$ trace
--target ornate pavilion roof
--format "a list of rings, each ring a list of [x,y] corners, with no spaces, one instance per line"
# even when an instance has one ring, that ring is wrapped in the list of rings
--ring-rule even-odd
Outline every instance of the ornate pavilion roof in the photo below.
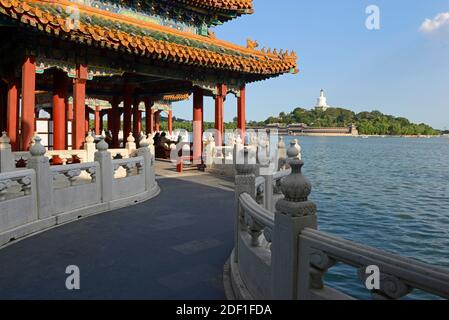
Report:
[[[23,26],[27,25],[37,31],[78,43],[119,51],[138,56],[183,65],[193,65],[204,68],[231,71],[246,74],[259,75],[265,78],[277,76],[281,74],[298,72],[297,67],[297,57],[295,53],[264,49],[258,50],[255,42],[249,41],[247,47],[240,46],[216,39],[212,32],[207,37],[147,22],[101,10],[93,7],[77,4],[79,11],[79,23],[69,25],[71,11],[66,9],[74,3],[67,0],[28,0],[24,1],[10,0],[0,0],[0,15]],[[248,0],[175,0],[199,6],[209,6],[242,9],[252,8],[252,1]]]

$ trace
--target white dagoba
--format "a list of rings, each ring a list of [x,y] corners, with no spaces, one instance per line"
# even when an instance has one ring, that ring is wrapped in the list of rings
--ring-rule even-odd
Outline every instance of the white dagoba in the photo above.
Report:
[[[325,93],[323,89],[322,88],[320,92],[320,96],[317,100],[317,103],[315,107],[316,110],[326,111],[326,110],[331,107],[327,104],[327,99],[325,95]]]

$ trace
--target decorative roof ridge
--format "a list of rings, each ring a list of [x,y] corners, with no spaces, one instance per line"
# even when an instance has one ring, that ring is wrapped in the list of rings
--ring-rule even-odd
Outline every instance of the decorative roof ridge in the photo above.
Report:
[[[181,101],[188,100],[190,96],[190,93],[181,93],[177,94],[167,94],[163,96],[163,100],[166,101],[177,102]]]
[[[211,8],[230,11],[236,11],[242,14],[250,14],[254,13],[253,4],[253,0],[172,0],[172,1],[185,4],[199,7],[204,8]]]

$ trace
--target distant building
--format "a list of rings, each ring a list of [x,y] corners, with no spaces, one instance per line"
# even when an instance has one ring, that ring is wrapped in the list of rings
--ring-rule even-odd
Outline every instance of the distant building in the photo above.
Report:
[[[322,88],[320,92],[320,96],[317,100],[317,103],[315,107],[316,110],[325,111],[331,107],[327,104],[327,99],[325,95],[325,93],[323,89]]]

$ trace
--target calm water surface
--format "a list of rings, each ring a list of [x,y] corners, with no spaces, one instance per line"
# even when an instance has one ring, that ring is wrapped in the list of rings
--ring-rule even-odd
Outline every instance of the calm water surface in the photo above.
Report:
[[[406,256],[428,263],[449,268],[449,138],[422,139],[388,138],[305,137],[299,137],[305,166],[303,171],[313,184],[312,200],[318,205],[319,229],[347,239]],[[346,266],[336,266],[325,279],[328,285],[360,298],[369,298],[368,293],[357,279],[357,270]],[[411,298],[432,298],[432,296],[415,291]],[[287,137],[287,143],[294,137]]]

